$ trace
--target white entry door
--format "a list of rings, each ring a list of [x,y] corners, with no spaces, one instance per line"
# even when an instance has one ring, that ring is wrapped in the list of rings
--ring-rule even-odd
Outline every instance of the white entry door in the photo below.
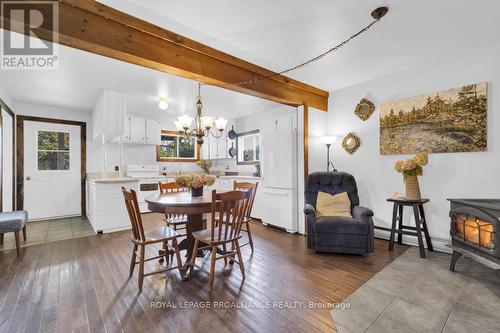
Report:
[[[28,211],[30,220],[49,219],[81,215],[81,143],[80,126],[30,121],[24,121],[24,209]]]

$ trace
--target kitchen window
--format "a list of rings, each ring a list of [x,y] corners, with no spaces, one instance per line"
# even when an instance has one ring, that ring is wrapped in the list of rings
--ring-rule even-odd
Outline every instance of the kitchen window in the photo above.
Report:
[[[70,134],[67,132],[61,132],[42,130],[37,130],[37,168],[39,171],[68,170],[70,169]]]
[[[161,130],[161,143],[157,147],[157,161],[168,162],[195,162],[199,160],[200,152],[200,146],[196,142],[196,138],[190,138],[186,139],[175,131],[171,131]]]
[[[237,164],[241,165],[252,164],[258,164],[260,161],[260,134],[258,129],[254,131],[246,132],[238,134],[237,143]]]

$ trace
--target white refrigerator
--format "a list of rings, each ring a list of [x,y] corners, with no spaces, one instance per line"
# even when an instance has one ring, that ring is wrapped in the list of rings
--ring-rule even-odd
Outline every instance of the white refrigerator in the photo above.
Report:
[[[262,152],[262,191],[263,213],[262,220],[264,225],[268,224],[283,228],[290,233],[294,233],[298,231],[297,226],[298,222],[297,209],[297,140],[296,117],[294,113],[274,119],[271,127],[263,129],[261,136]]]

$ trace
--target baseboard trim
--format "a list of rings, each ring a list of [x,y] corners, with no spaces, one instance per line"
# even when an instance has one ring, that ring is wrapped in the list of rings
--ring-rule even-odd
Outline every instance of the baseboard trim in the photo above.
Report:
[[[435,251],[446,253],[453,253],[449,246],[450,242],[449,240],[433,237],[431,236],[432,240],[432,244]],[[385,230],[375,229],[374,233],[376,238],[387,240],[389,240],[390,236],[390,232]],[[403,244],[413,246],[418,246],[418,242],[416,237],[403,235]]]

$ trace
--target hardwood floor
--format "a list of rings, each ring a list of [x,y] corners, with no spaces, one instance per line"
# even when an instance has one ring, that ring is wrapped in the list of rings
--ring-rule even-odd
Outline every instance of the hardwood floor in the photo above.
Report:
[[[48,243],[24,248],[22,256],[18,258],[15,250],[0,251],[0,332],[136,332],[140,331],[165,332],[335,332],[328,308],[308,308],[309,302],[316,302],[317,306],[340,302],[376,273],[405,251],[408,247],[396,245],[394,252],[389,254],[387,241],[375,240],[375,253],[366,257],[342,255],[317,254],[306,249],[304,237],[264,227],[255,221],[252,225],[255,251],[251,257],[249,245],[242,248],[247,277],[243,283],[237,265],[231,271],[223,269],[223,260],[218,265],[214,290],[211,296],[208,291],[208,276],[195,272],[191,280],[182,282],[177,271],[169,272],[166,276],[154,275],[145,279],[143,293],[137,294],[137,270],[132,279],[128,279],[129,264],[132,248],[129,231]],[[144,216],[145,225],[151,227],[159,225],[162,217],[156,214],[148,214]],[[302,307],[294,307],[297,303],[278,303],[274,302],[303,302]],[[148,264],[147,269],[160,265],[155,261]],[[155,255],[155,249],[150,249],[149,255]],[[198,308],[210,305],[210,309]]]
[[[83,237],[95,234],[90,224],[86,218],[78,217],[72,217],[70,218],[66,218],[51,220],[28,222],[26,227],[27,231],[27,241],[21,240],[21,247],[30,246],[50,242],[63,240]],[[0,251],[14,249],[16,248],[14,233],[6,233],[4,236],[4,244],[0,246]]]

